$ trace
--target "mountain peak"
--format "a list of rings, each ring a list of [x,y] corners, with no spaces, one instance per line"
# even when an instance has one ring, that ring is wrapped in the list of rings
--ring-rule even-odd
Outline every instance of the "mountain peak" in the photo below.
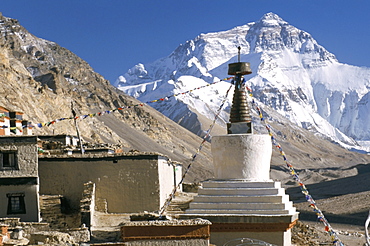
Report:
[[[258,21],[264,26],[276,26],[288,24],[288,23],[281,18],[281,17],[274,13],[270,12],[265,14],[264,14],[260,20]]]
[[[146,65],[141,65],[140,69],[131,69],[119,79],[117,84],[121,90],[144,101],[154,98],[161,94],[177,93],[180,89],[185,90],[198,86],[200,79],[205,83],[210,83],[224,77],[229,63],[235,61],[237,57],[236,47],[242,46],[242,60],[248,61],[252,65],[253,75],[246,76],[257,99],[286,116],[293,122],[306,128],[318,132],[339,143],[352,145],[353,141],[349,137],[361,140],[370,140],[370,127],[365,122],[370,119],[365,113],[358,116],[360,112],[367,112],[370,106],[366,103],[370,97],[370,91],[367,86],[370,69],[363,69],[340,64],[332,53],[328,51],[315,40],[310,34],[291,25],[275,13],[270,12],[263,15],[261,19],[226,31],[204,34],[179,46],[171,55]],[[179,106],[174,107],[158,105],[157,109],[197,134],[203,134],[202,123],[194,114],[199,114],[211,120],[214,116],[209,112],[217,108],[215,96],[198,94],[202,102],[197,99],[179,99],[176,103],[182,104],[183,111],[178,110]],[[352,109],[360,100],[363,106]],[[196,113],[189,108],[196,108]]]

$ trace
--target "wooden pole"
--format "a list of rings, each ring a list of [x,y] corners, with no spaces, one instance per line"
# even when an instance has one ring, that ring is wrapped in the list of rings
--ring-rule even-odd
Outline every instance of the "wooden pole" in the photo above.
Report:
[[[82,143],[82,139],[81,139],[78,126],[76,116],[77,115],[74,109],[73,102],[72,100],[71,104],[71,108],[74,119],[74,122],[77,134],[79,141],[79,143],[82,156],[83,155],[85,151],[84,151]]]

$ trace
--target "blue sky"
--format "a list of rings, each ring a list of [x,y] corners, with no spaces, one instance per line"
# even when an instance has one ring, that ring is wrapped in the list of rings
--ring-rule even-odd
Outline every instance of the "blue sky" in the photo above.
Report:
[[[112,82],[119,76],[138,63],[147,63],[168,55],[180,44],[196,37],[201,33],[216,32],[230,29],[236,26],[259,20],[265,13],[272,12],[277,14],[292,25],[308,32],[325,48],[336,55],[339,61],[347,64],[370,67],[370,0],[355,0],[351,1],[333,0],[256,0],[252,1],[244,0],[223,1],[219,0],[44,0],[0,0],[0,11],[4,16],[18,19],[20,23],[34,35],[57,43],[73,52],[85,60],[99,73]]]

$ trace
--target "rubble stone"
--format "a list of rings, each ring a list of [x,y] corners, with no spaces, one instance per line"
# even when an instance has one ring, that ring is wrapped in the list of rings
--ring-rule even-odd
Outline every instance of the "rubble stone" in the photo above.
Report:
[[[39,245],[40,243],[54,245],[68,245],[66,244],[73,245],[77,245],[76,242],[72,236],[67,233],[58,232],[54,231],[42,231],[40,232],[35,232],[30,235],[30,244],[32,244]]]

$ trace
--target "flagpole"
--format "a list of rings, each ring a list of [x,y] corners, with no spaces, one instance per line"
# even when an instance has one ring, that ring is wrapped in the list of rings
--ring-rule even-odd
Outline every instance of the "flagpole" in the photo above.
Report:
[[[76,115],[77,115],[74,109],[73,102],[72,100],[71,105],[71,110],[74,118],[74,122],[77,134],[79,141],[79,143],[82,156],[83,155],[85,151],[84,151],[82,143],[82,140],[80,136],[79,129],[77,123]]]

